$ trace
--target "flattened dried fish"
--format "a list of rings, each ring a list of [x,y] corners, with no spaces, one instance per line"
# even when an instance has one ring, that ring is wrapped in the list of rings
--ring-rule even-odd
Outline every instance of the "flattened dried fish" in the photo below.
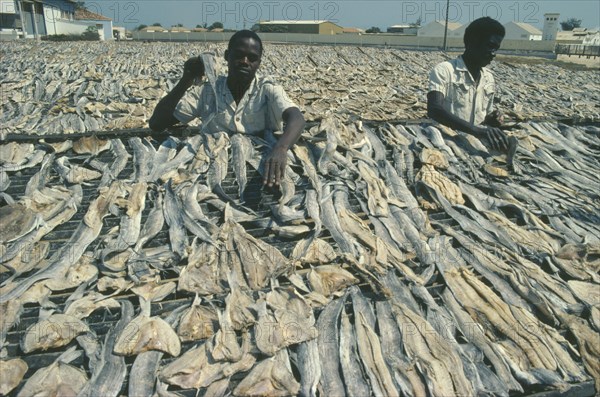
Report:
[[[372,309],[364,297],[362,297],[357,287],[352,287],[352,297],[355,320],[356,340],[358,351],[366,373],[369,379],[373,393],[377,396],[394,396],[399,394],[383,357],[381,344],[375,330],[375,318]]]
[[[344,269],[339,265],[323,265],[312,268],[307,277],[311,287],[315,291],[325,296],[329,296],[333,293],[344,290],[347,287],[358,282],[358,280],[348,271]]]
[[[202,344],[189,350],[183,354],[177,359],[166,366],[160,371],[159,378],[163,381],[172,385],[175,385],[185,389],[197,389],[208,386],[215,381],[223,378],[222,370],[228,364],[216,362],[210,358],[206,344]]]
[[[341,313],[340,336],[339,342],[340,344],[340,364],[344,378],[344,383],[348,396],[365,396],[370,395],[370,389],[363,374],[356,344],[356,340],[354,328],[350,322],[348,315],[343,309]]]
[[[133,306],[129,301],[121,301],[121,317],[114,328],[111,328],[106,335],[102,349],[100,359],[94,371],[90,380],[80,392],[77,397],[90,397],[99,396],[116,397],[120,391],[127,372],[124,358],[113,354],[113,350],[118,336],[121,335],[126,326],[130,323],[134,311]]]
[[[163,355],[162,351],[149,351],[139,354],[133,364],[129,373],[129,396],[151,397],[153,394],[160,362]],[[171,312],[165,321],[168,325],[173,326],[177,323],[179,317],[184,307],[179,307]]]
[[[85,371],[68,364],[82,354],[73,347],[58,357],[54,363],[49,366],[42,368],[30,377],[20,391],[17,397],[38,396],[76,396],[81,391],[88,381]]]
[[[255,366],[252,370],[238,385],[233,392],[233,396],[254,396],[258,395],[271,396],[279,396],[294,395],[298,394],[301,385],[296,381],[291,371],[288,354],[286,349],[282,349],[273,357],[264,360]]]
[[[317,319],[318,339],[318,347],[321,364],[322,375],[319,383],[321,394],[328,396],[345,396],[345,389],[339,369],[339,334],[338,319],[343,308],[345,299],[341,298],[329,303],[323,310]]]
[[[220,233],[220,240],[225,241],[226,243],[227,256],[234,257],[241,263],[246,280],[251,288],[257,290],[265,287],[271,278],[282,274],[289,270],[289,261],[281,253],[278,249],[260,240],[256,239],[246,232],[242,226],[234,221],[228,205],[225,211],[225,222]]]
[[[0,360],[0,395],[7,395],[15,388],[19,385],[28,369],[27,364],[19,358],[7,360]]]
[[[0,207],[0,216],[2,220],[2,227],[0,231],[0,242],[4,244],[18,239],[30,232],[39,225],[40,219],[39,214],[19,203]]]
[[[30,326],[26,331],[21,343],[21,349],[25,354],[39,349],[46,350],[66,345],[72,341],[76,336],[90,331],[89,327],[80,320],[72,316],[61,314],[54,314],[44,320]]]
[[[178,334],[182,342],[192,341],[205,339],[213,335],[218,328],[218,321],[217,314],[214,309],[201,305],[201,299],[197,294],[196,297],[188,310],[182,314],[177,331]]]
[[[90,154],[95,156],[102,152],[111,148],[111,141],[107,140],[103,140],[98,138],[94,135],[87,137],[83,137],[73,142],[73,151],[78,154]]]
[[[321,364],[319,360],[319,354],[317,340],[313,339],[299,344],[297,350],[298,367],[300,374],[300,385],[299,396],[304,397],[316,397],[317,389],[321,375]]]
[[[115,354],[122,355],[136,355],[147,351],[154,350],[165,352],[173,356],[178,356],[181,350],[181,346],[178,336],[169,324],[159,317],[149,317],[142,314],[129,323],[122,333],[118,336],[113,350]]]
[[[196,293],[202,296],[206,295],[223,293],[224,289],[221,283],[226,272],[226,268],[224,269],[220,266],[217,248],[212,245],[204,243],[199,243],[196,239],[192,244],[188,259],[188,263],[181,272],[178,282],[178,289]]]

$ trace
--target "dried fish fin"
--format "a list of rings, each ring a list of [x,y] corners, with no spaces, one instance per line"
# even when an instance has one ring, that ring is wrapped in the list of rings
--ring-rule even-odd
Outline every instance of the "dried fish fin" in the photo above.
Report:
[[[294,395],[298,394],[301,385],[296,381],[291,371],[288,354],[286,349],[281,349],[276,356],[266,359],[257,364],[252,370],[238,385],[233,392],[233,396],[254,396],[258,395],[281,396]]]

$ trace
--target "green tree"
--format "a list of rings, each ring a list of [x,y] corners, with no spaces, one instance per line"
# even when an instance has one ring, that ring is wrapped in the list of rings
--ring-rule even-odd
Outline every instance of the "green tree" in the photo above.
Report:
[[[92,41],[99,40],[99,35],[98,30],[96,26],[88,26],[85,32],[81,34],[82,39]]]
[[[181,23],[177,23],[177,24],[171,26],[174,27],[181,27],[185,26]]]
[[[563,31],[571,31],[575,28],[577,28],[581,27],[582,21],[581,19],[574,18],[570,18],[565,21],[560,22],[561,27]]]
[[[208,27],[208,30],[221,29],[223,29],[224,26],[222,22],[214,22],[214,23],[209,26],[211,27]]]
[[[369,33],[381,33],[381,32],[380,28],[376,27],[372,27],[368,29],[364,32]]]
[[[157,22],[156,22],[151,25],[153,26],[157,26],[162,27],[161,23]]]
[[[75,9],[77,10],[82,9],[86,9],[84,1],[76,1],[75,4]]]

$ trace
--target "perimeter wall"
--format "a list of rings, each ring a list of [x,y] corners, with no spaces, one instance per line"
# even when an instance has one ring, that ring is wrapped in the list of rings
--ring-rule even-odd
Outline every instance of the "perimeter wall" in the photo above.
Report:
[[[443,46],[443,38],[437,37],[422,37],[410,35],[378,34],[349,34],[331,35],[280,33],[260,33],[261,40],[267,42],[314,44],[372,46],[409,47],[416,49],[436,49]],[[215,42],[228,41],[233,32],[222,32],[218,33],[210,32],[137,32],[133,33],[133,40],[184,41],[200,41]],[[504,40],[502,44],[502,51],[535,52],[543,52],[552,53],[557,42],[549,41]],[[448,38],[448,48],[464,48],[462,38]]]

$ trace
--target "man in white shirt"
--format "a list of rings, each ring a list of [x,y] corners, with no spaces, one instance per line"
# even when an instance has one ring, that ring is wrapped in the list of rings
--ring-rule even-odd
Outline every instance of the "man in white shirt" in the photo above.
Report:
[[[256,33],[248,30],[237,31],[231,38],[224,56],[228,65],[228,75],[218,77],[213,87],[208,83],[190,90],[195,80],[204,76],[204,66],[200,58],[190,58],[185,62],[183,76],[174,89],[158,103],[149,122],[150,128],[158,132],[179,122],[187,123],[198,117],[203,121],[203,131],[207,133],[226,132],[230,134],[236,133],[255,134],[261,133],[266,129],[283,132],[266,158],[263,179],[263,184],[278,185],[284,176],[288,150],[298,139],[304,128],[305,120],[297,105],[291,101],[281,86],[274,83],[271,79],[255,76],[260,65],[263,51],[262,42]]]
[[[464,38],[465,52],[456,59],[438,64],[430,73],[430,82],[428,96],[428,116],[444,125],[476,136],[493,149],[506,151],[509,145],[507,136],[500,128],[500,117],[498,112],[493,111],[493,102],[495,87],[494,77],[486,67],[494,58],[505,35],[505,28],[497,21],[487,16],[473,21],[466,29]]]

